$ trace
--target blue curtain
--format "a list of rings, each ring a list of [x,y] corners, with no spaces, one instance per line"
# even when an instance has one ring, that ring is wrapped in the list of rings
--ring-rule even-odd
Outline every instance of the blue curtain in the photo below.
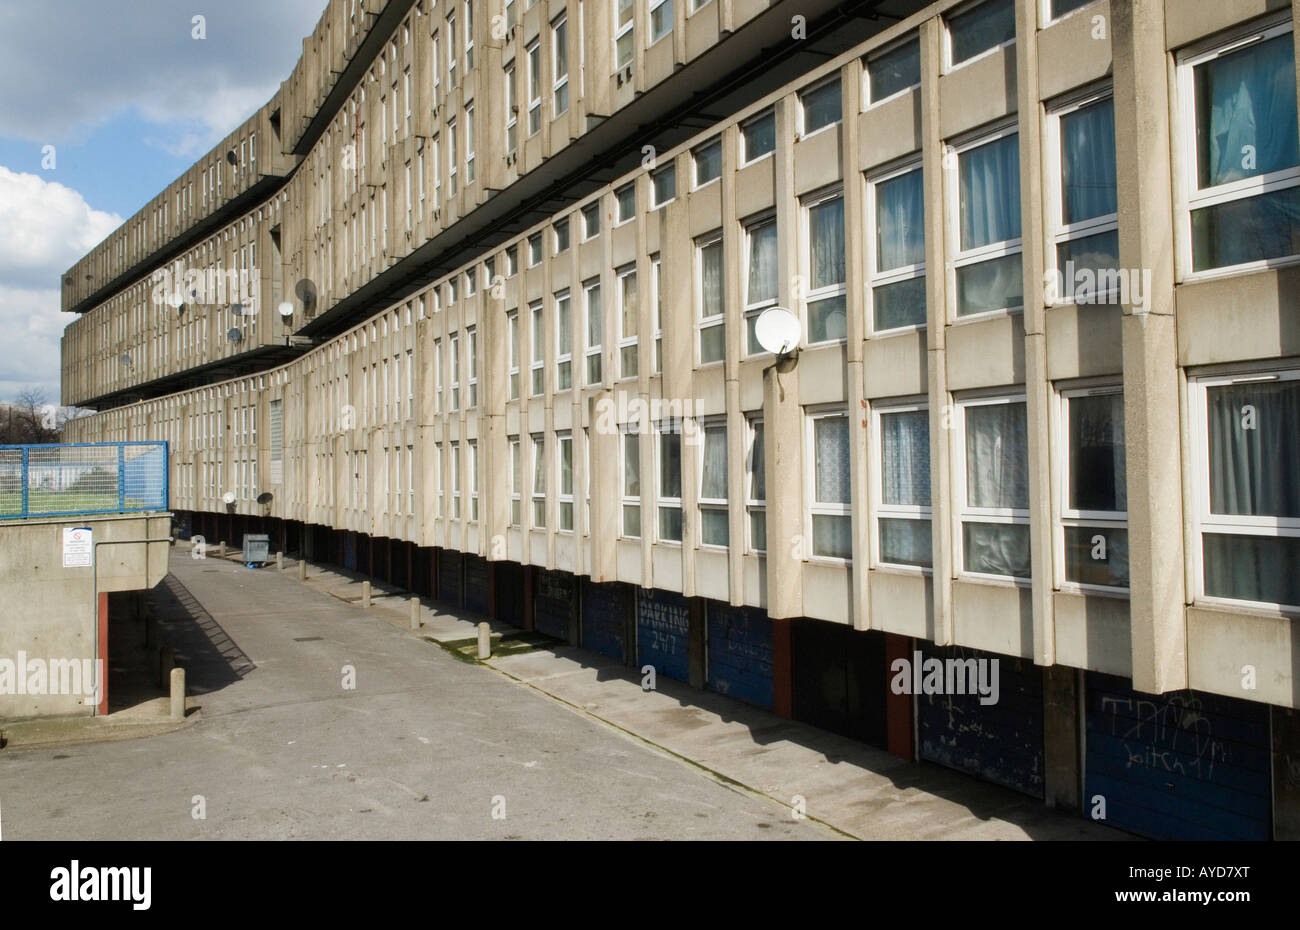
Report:
[[[918,169],[875,185],[877,232],[877,273],[904,266],[922,263],[925,259],[924,218],[922,172]]]
[[[1012,134],[963,153],[959,159],[961,222],[961,249],[967,250],[1020,237],[1021,231],[1018,143],[1018,134]]]
[[[1117,195],[1113,99],[1106,99],[1063,117],[1061,123],[1063,214],[1066,224],[1115,213],[1117,209]]]
[[[1297,139],[1296,80],[1293,37],[1288,33],[1202,64],[1195,69],[1199,187],[1204,188],[1300,165],[1300,143]]]

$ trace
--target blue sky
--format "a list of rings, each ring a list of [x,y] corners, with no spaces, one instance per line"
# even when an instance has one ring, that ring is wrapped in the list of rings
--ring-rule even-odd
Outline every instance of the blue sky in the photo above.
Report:
[[[59,402],[59,338],[71,317],[59,311],[60,274],[271,97],[299,58],[303,41],[323,13],[327,0],[225,0],[213,5],[175,0],[8,0],[0,8],[0,164],[0,328],[7,336],[0,344],[0,400],[9,400],[30,386],[44,392],[46,402]],[[193,16],[204,15],[205,38],[194,38]],[[54,146],[52,169],[43,164],[45,146]]]

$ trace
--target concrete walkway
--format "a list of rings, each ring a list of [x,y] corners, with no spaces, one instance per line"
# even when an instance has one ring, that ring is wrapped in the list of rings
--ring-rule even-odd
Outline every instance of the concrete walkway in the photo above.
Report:
[[[1050,809],[1040,801],[933,764],[908,762],[869,746],[661,676],[656,692],[644,692],[635,671],[602,655],[552,641],[539,648],[512,644],[511,655],[496,656],[500,636],[519,636],[517,628],[492,622],[495,657],[484,663],[546,695],[724,778],[793,808],[801,797],[807,816],[852,837],[877,840],[900,839],[996,840],[1001,839],[1134,839],[1128,834]],[[476,623],[487,618],[421,600],[419,635],[441,643],[465,643],[476,636]],[[334,567],[309,565],[307,584],[359,606],[363,575]],[[409,592],[372,581],[372,614],[399,629],[409,629]],[[297,579],[297,563],[286,560],[284,576]],[[471,648],[459,650],[468,658],[474,654]],[[545,638],[523,635],[523,642]]]

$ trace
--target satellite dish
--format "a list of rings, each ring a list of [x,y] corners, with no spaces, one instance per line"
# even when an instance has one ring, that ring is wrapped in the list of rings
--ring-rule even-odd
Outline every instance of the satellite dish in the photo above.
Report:
[[[227,333],[227,338],[230,343],[238,343],[242,341],[243,336],[241,331],[237,328],[231,328]]]
[[[184,297],[182,293],[178,291],[171,294],[168,299],[171,305],[178,310],[184,306]]]
[[[243,305],[239,303],[232,303],[229,308],[231,314],[236,317],[239,317],[243,315]]]
[[[222,500],[228,505],[234,504],[236,500],[236,495],[232,491],[228,491],[224,493]]]
[[[119,360],[122,365],[129,368],[132,364],[132,360],[129,354],[125,353],[121,355]]]
[[[234,150],[232,149],[227,152],[226,158],[229,163],[233,166],[238,164],[238,159]]]
[[[295,295],[302,301],[304,305],[309,305],[315,302],[317,294],[314,282],[309,279],[300,279],[295,286]]]
[[[74,283],[74,279],[72,275],[67,275],[64,279],[64,284],[71,287]]]
[[[765,351],[783,355],[798,346],[801,336],[801,327],[799,319],[791,310],[781,307],[770,307],[762,312],[755,322],[755,337]]]
[[[273,495],[272,492],[264,492],[255,499],[259,505],[267,505],[271,503],[273,499]]]
[[[293,316],[294,310],[293,302],[285,301],[278,304],[278,311],[281,317],[287,319]]]

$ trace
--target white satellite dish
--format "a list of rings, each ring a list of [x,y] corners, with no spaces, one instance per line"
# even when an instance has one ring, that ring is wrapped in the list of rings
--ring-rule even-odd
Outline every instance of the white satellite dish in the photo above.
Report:
[[[228,505],[235,503],[236,499],[236,495],[232,492],[228,491],[223,495],[223,501]]]
[[[775,305],[763,311],[755,322],[755,337],[762,348],[766,351],[782,355],[797,347],[801,338],[801,327],[799,319],[791,310]]]
[[[287,319],[293,316],[294,310],[293,302],[285,301],[278,304],[278,311],[281,317]]]

